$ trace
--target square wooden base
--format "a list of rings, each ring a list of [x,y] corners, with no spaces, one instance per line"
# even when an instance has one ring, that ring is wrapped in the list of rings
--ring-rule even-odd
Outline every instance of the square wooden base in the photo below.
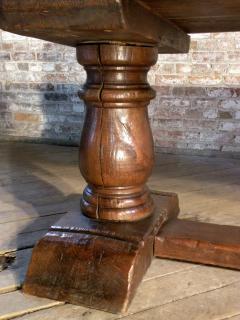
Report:
[[[121,313],[126,311],[134,295],[139,284],[151,262],[153,256],[155,236],[164,223],[169,219],[177,216],[179,209],[177,195],[168,193],[152,194],[155,205],[155,210],[152,216],[141,221],[128,223],[121,223],[89,219],[80,212],[73,212],[68,214],[50,228],[49,232],[39,242],[34,249],[23,289],[25,293],[103,310],[115,313]]]

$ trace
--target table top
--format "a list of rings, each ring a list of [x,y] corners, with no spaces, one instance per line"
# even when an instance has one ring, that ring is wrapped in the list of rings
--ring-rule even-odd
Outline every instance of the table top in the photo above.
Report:
[[[187,33],[223,32],[234,31],[240,31],[240,0],[139,0],[143,5],[147,6],[150,10],[156,14],[161,15],[168,19],[177,25]]]
[[[234,31],[240,31],[240,0],[124,0],[57,0],[53,1],[47,0],[0,0],[0,28],[15,33],[76,47],[83,42],[115,42],[120,41],[129,44],[157,44],[160,53],[181,53],[188,52],[189,46],[189,38],[188,33]]]

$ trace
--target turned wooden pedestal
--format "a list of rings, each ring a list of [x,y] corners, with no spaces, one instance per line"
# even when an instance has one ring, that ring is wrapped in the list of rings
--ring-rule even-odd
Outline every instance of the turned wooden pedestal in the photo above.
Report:
[[[83,305],[113,312],[125,312],[134,295],[137,287],[153,258],[155,236],[164,223],[171,217],[176,217],[179,210],[176,195],[163,194],[152,196],[145,184],[153,167],[153,140],[149,123],[147,106],[155,94],[147,82],[147,71],[157,61],[158,51],[156,47],[113,44],[90,44],[78,46],[77,51],[78,61],[84,66],[87,73],[87,79],[84,89],[80,94],[86,105],[86,116],[80,143],[80,170],[88,184],[80,200],[80,211],[69,214],[52,227],[47,235],[39,242],[34,250],[24,286],[24,292],[36,295]]]
[[[162,193],[152,196],[145,184],[153,166],[153,141],[149,123],[147,107],[154,94],[147,81],[147,71],[157,60],[157,51],[156,47],[107,44],[90,44],[77,47],[78,61],[85,67],[87,74],[87,81],[83,90],[80,94],[86,105],[86,116],[80,144],[80,170],[88,184],[80,200],[79,212],[70,213],[51,228],[47,234],[35,247],[24,286],[24,292],[35,295],[114,312],[125,312],[134,295],[136,289],[154,256],[198,262],[240,269],[240,228],[224,227],[178,220],[177,217],[179,210],[177,195]]]
[[[147,71],[156,63],[158,53],[188,53],[190,40],[187,33],[202,32],[240,31],[240,6],[238,0],[222,0],[219,5],[213,0],[206,2],[181,0],[177,1],[161,0],[126,0],[78,1],[0,0],[0,28],[12,32],[76,47],[78,62],[84,66],[87,73],[87,81],[83,90],[80,94],[86,105],[86,116],[80,144],[80,170],[87,183],[79,204],[79,211],[70,213],[49,230],[47,234],[35,247],[23,289],[27,293],[114,312],[125,312],[153,256],[176,259],[240,269],[240,228],[199,223],[176,219],[179,209],[176,195],[162,193],[152,196],[146,185],[153,165],[153,140],[148,118],[147,107],[154,94],[147,81]]]
[[[84,66],[87,73],[87,81],[85,85],[85,89],[80,95],[86,103],[86,116],[83,128],[80,146],[80,171],[88,183],[81,200],[81,206],[83,213],[92,218],[119,221],[133,221],[145,218],[153,212],[153,202],[145,183],[151,172],[153,164],[153,140],[149,123],[147,106],[150,100],[155,97],[155,93],[150,87],[147,81],[147,73],[150,67],[156,63],[158,52],[156,47],[102,44],[80,45],[77,50],[78,61]]]

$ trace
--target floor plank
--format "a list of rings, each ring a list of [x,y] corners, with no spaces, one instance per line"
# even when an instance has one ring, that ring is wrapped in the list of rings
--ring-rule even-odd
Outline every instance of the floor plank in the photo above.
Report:
[[[78,194],[72,194],[65,198],[57,198],[48,197],[48,203],[42,204],[35,206],[31,205],[27,205],[23,207],[21,203],[21,209],[16,203],[12,205],[12,208],[10,207],[3,211],[0,210],[0,224],[11,222],[28,219],[32,218],[48,216],[54,214],[61,212],[63,213],[68,211],[72,209],[72,210],[76,209],[79,205],[79,201],[80,195]]]
[[[3,255],[10,252],[15,252],[15,251],[29,248],[33,248],[36,242],[40,239],[47,233],[48,229],[42,229],[44,230],[35,231],[33,232],[20,234],[15,237],[11,242],[3,240],[1,244],[1,240],[0,242],[0,247],[1,247],[0,251],[0,255]]]
[[[6,293],[10,292],[15,291],[21,287],[24,280],[27,269],[27,267],[31,257],[32,249],[28,249],[24,250],[20,250],[15,253],[14,252],[15,260],[13,264],[12,264],[7,268],[1,272],[0,273],[0,294]]]
[[[1,295],[0,304],[0,320],[4,320],[11,319],[30,313],[38,310],[45,309],[62,304],[64,304],[59,302],[46,299],[23,295],[20,291],[16,291],[14,292],[3,294]]]
[[[147,319],[156,320],[162,319],[175,320],[218,320],[225,319],[238,320],[240,316],[233,316],[239,313],[239,298],[240,282],[229,285],[185,298],[154,308],[128,316],[123,318],[126,320],[143,320]]]
[[[16,254],[16,261],[5,270],[0,273],[0,310],[3,306],[4,313],[0,314],[0,319],[7,319],[17,315],[19,319],[28,320],[76,319],[99,320],[110,320],[119,319],[119,316],[77,306],[67,305],[54,306],[56,302],[48,300],[41,304],[37,298],[24,296],[17,289],[21,286],[33,246],[47,231],[48,227],[58,218],[57,214],[79,207],[79,196],[85,185],[83,178],[79,175],[78,162],[78,148],[55,146],[0,142],[0,256],[7,253]],[[237,301],[240,287],[240,273],[235,271],[165,260],[155,259],[146,274],[128,313],[125,317],[127,320],[156,319],[180,320],[184,319],[221,320],[225,319],[240,320],[240,305]],[[181,217],[201,221],[238,225],[240,226],[240,160],[234,159],[207,158],[196,156],[157,154],[155,167],[152,176],[149,180],[150,189],[175,192],[179,194],[181,209]],[[13,302],[16,296],[16,306],[8,306],[10,298]],[[50,308],[39,312],[39,308]]]
[[[225,286],[240,280],[240,273],[236,271],[212,268],[203,266],[197,266],[194,268],[189,270],[185,270],[179,273],[175,273],[168,276],[143,282],[139,288],[138,292],[129,310],[130,315],[134,313],[168,303],[184,298],[184,297],[197,294]]]
[[[223,288],[236,283],[239,285],[235,291],[239,290],[240,286],[240,274],[235,271],[212,268],[200,266],[195,266],[195,268],[190,270],[185,270],[181,272],[142,282],[138,290],[135,298],[129,310],[128,314],[127,319],[134,319],[133,315],[144,312],[145,314],[143,319],[151,319],[148,315],[148,311],[161,306],[170,305],[175,302],[190,297],[196,296],[203,293]],[[122,318],[122,316],[118,316],[81,307],[68,305],[66,305],[60,308],[62,309],[56,308],[51,309],[46,312],[39,312],[26,316],[20,319],[27,320],[34,320],[38,319],[45,320],[52,320],[56,319],[63,320],[71,316],[71,320],[84,319],[112,320]],[[232,303],[236,302],[236,298],[233,299]],[[162,319],[171,319],[170,316]],[[239,309],[239,304],[234,306]],[[227,299],[231,299],[231,295],[229,295]],[[189,319],[185,317],[184,319]]]
[[[64,213],[60,213],[42,217],[32,218],[11,222],[0,224],[0,252],[8,249],[15,248],[20,249],[19,244],[19,238],[37,231],[46,230],[55,222],[62,217]]]

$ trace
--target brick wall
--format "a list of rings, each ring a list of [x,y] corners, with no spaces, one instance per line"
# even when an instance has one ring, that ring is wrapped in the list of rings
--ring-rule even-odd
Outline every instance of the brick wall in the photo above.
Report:
[[[226,33],[224,34],[201,34],[192,36],[191,50],[189,54],[179,55],[160,55],[157,64],[152,69],[149,75],[149,81],[155,88],[157,92],[157,99],[152,102],[149,110],[156,148],[162,151],[171,152],[185,152],[205,154],[240,154],[240,33]],[[73,144],[78,143],[84,116],[84,107],[77,95],[78,89],[85,81],[85,74],[81,66],[77,64],[74,49],[34,39],[22,37],[0,31],[0,134],[3,139],[28,139],[38,141],[47,141],[56,143]]]

